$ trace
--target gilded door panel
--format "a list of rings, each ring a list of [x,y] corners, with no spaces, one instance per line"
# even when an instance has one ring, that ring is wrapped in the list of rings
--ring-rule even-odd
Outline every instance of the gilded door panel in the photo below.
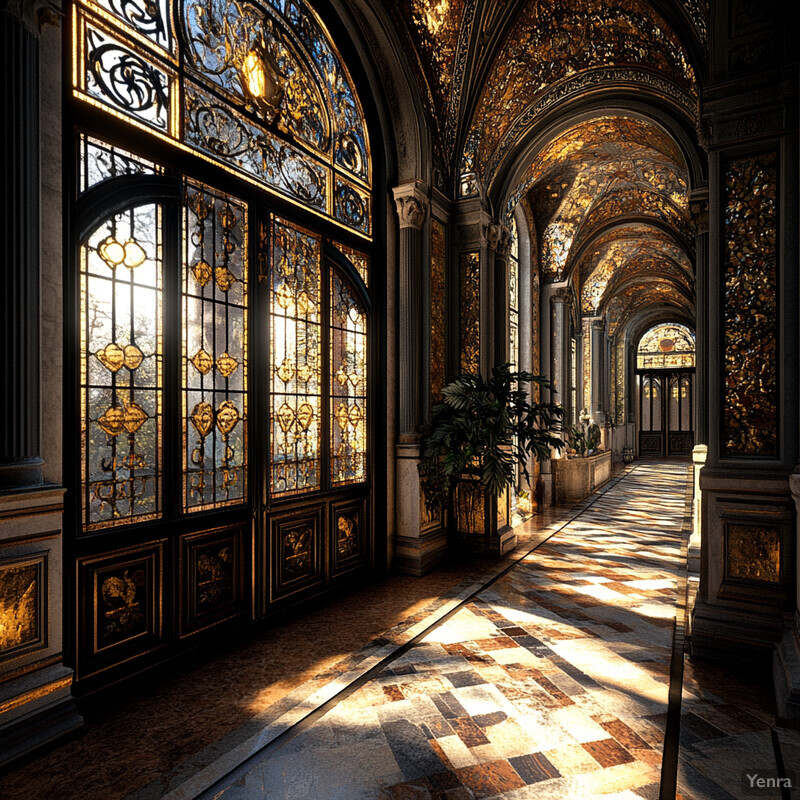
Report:
[[[301,593],[307,593],[321,587],[325,581],[325,570],[323,540],[325,535],[324,526],[324,508],[319,506],[273,517],[270,523],[270,556],[271,560],[269,598],[272,602],[289,598],[296,600]]]
[[[330,532],[331,574],[335,577],[365,566],[367,559],[368,506],[366,500],[332,503]]]
[[[83,677],[158,649],[164,641],[163,575],[164,539],[137,547],[121,550],[95,557],[80,559],[78,563],[78,586],[79,608],[78,641],[79,652],[78,675]]]
[[[243,615],[247,609],[247,594],[245,576],[247,572],[249,531],[241,527],[219,529],[186,535],[181,538],[180,582],[180,593],[182,601],[180,630],[183,637]]]

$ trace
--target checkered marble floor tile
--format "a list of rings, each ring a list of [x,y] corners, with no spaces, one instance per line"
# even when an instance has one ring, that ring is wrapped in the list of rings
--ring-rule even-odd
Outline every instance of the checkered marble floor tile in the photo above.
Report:
[[[280,740],[207,796],[229,800],[264,798],[268,800],[442,800],[613,797],[628,800],[657,797],[668,699],[669,673],[685,504],[687,466],[679,464],[642,465],[633,470],[553,537],[478,594],[386,668],[282,745]]]

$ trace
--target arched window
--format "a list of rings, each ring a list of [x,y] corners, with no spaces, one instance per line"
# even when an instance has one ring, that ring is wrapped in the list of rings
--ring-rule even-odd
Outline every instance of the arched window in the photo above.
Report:
[[[678,324],[660,324],[647,331],[640,339],[637,351],[637,368],[641,369],[674,368],[693,368],[695,364],[695,340],[694,335],[686,326]]]
[[[78,168],[71,178],[75,199],[74,279],[70,293],[76,335],[67,428],[74,431],[73,518],[77,622],[75,659],[79,681],[170,655],[188,638],[222,623],[262,616],[332,587],[370,565],[374,396],[372,288],[383,279],[373,271],[371,162],[366,121],[350,75],[318,14],[303,0],[154,2],[83,0],[73,6],[72,112]]]

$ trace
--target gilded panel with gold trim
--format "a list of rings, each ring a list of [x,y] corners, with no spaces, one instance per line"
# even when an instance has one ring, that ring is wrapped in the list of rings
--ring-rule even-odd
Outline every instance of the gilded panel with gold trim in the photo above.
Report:
[[[12,654],[20,648],[37,643],[42,640],[42,619],[41,608],[43,581],[42,579],[44,559],[40,557],[35,559],[26,559],[0,565],[0,657]]]
[[[781,583],[781,527],[727,523],[724,528],[726,557],[725,566],[726,577],[742,580],[772,583]]]

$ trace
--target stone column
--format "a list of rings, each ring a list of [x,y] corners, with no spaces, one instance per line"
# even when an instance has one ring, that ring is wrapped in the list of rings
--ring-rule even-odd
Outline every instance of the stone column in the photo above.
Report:
[[[42,482],[41,419],[62,418],[60,387],[55,384],[53,392],[40,393],[40,248],[58,258],[46,260],[47,280],[62,283],[61,207],[49,197],[48,215],[41,215],[40,157],[51,186],[53,169],[60,180],[61,148],[49,150],[41,145],[51,130],[61,130],[60,103],[40,98],[40,67],[43,86],[59,95],[62,72],[60,10],[54,3],[17,1],[0,3],[2,34],[3,149],[2,176],[4,234],[1,247],[6,281],[0,305],[2,332],[0,406],[4,411],[0,439],[0,607],[9,624],[0,626],[0,768],[81,727],[71,694],[73,671],[62,664],[62,539],[63,487]],[[48,348],[48,380],[61,372],[60,339]],[[60,301],[48,295],[48,314],[60,314]],[[49,474],[61,477],[61,464],[49,464]]]
[[[695,225],[695,267],[696,305],[695,326],[696,344],[694,390],[694,420],[695,444],[708,444],[708,389],[709,373],[707,368],[708,334],[708,238],[708,186],[693,190],[690,194],[690,208]]]
[[[397,496],[396,500],[397,522],[395,541],[395,567],[414,576],[425,574],[442,559],[446,551],[446,537],[441,516],[432,517],[426,511],[419,478],[420,432],[424,402],[422,392],[428,381],[423,380],[423,371],[427,364],[427,355],[424,351],[423,322],[429,318],[422,306],[422,298],[429,293],[423,290],[423,282],[428,272],[423,261],[423,253],[429,253],[429,248],[424,246],[423,237],[428,232],[429,192],[427,186],[415,181],[393,189],[399,223],[398,308],[398,409],[399,431],[396,453]]]
[[[608,381],[606,373],[608,360],[607,355],[608,346],[605,319],[593,320],[591,327],[592,347],[592,406],[590,413],[596,423],[601,427],[605,424],[605,398]]]
[[[551,381],[556,391],[554,401],[568,408],[568,358],[567,323],[569,312],[569,287],[560,287],[553,290],[550,300],[551,301],[550,316],[551,321],[550,330],[551,343],[550,350],[550,373]]]
[[[25,4],[5,5],[2,14],[2,34],[3,154],[0,177],[3,194],[3,214],[2,259],[5,277],[5,289],[0,300],[0,322],[3,346],[0,350],[0,406],[4,411],[4,423],[0,428],[0,489],[40,485],[42,481],[40,446],[39,392],[39,60],[37,9]]]
[[[693,487],[693,508],[692,529],[688,549],[688,556],[689,572],[699,576],[701,566],[701,552],[702,530],[701,520],[702,494],[700,483],[700,474],[706,462],[708,447],[701,444],[693,447],[692,458],[694,466]]]
[[[423,270],[422,265],[422,228],[427,216],[429,202],[420,184],[414,182],[393,189],[399,221],[399,333],[398,354],[401,373],[399,385],[399,428],[401,441],[416,440],[421,420],[421,371],[424,358],[421,333],[423,316],[421,307]]]

